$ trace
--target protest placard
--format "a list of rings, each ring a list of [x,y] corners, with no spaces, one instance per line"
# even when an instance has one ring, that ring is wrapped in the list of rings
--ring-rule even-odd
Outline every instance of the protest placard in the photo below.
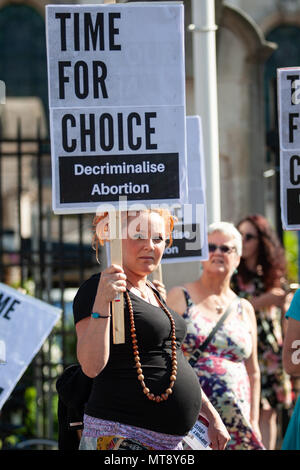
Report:
[[[176,263],[207,260],[209,256],[208,252],[207,229],[206,204],[205,192],[206,188],[205,175],[204,158],[202,140],[202,135],[201,118],[198,116],[186,116],[187,136],[188,185],[188,203],[184,205],[173,204],[172,208],[179,221],[174,226],[172,237],[173,241],[171,246],[166,248],[161,263],[163,264]],[[156,271],[152,274],[152,279],[163,282],[161,264]],[[107,263],[111,264],[111,259],[109,251],[109,244],[106,248]]]
[[[0,340],[0,364],[2,364],[6,363],[6,346],[4,341],[2,340]]]
[[[278,113],[279,133],[280,155],[280,182],[281,204],[281,215],[283,228],[286,230],[300,230],[300,67],[293,67],[291,68],[281,68],[277,69],[278,98]]]
[[[145,203],[185,202],[187,195],[186,166],[184,35],[183,5],[177,4],[135,4],[83,5],[47,5],[46,10],[47,41],[53,196],[53,209],[55,213],[72,213],[95,212],[101,203],[109,203],[118,208],[119,197],[125,197],[128,201]]]
[[[188,203],[181,205],[174,205],[174,211],[178,218],[178,222],[174,227],[172,246],[166,249],[162,259],[162,263],[168,263],[208,260],[207,224],[206,207],[206,197],[205,193],[206,187],[202,132],[201,119],[199,116],[186,116],[187,141]]]
[[[0,382],[0,410],[8,398],[19,380],[34,357],[38,352],[46,339],[61,316],[61,309],[52,306],[40,300],[20,292],[4,284],[0,284],[0,331],[1,341],[5,348],[5,363],[1,365]]]
[[[187,197],[186,162],[184,35],[183,5],[177,4],[136,4],[99,5],[50,5],[46,7],[47,52],[48,66],[52,170],[52,207],[56,214],[92,212],[101,212],[103,205],[119,208],[121,198],[125,198],[128,203],[137,201],[144,204],[185,201]],[[116,337],[116,323],[122,324],[123,297],[114,307],[114,337]],[[117,252],[111,254],[117,264],[122,264],[121,245],[114,241],[111,245]],[[119,331],[119,342],[124,336],[124,332]]]
[[[211,446],[211,442],[208,435],[208,427],[209,423],[204,417],[200,416],[196,422],[193,427],[189,432],[187,436],[184,437],[183,442],[183,448],[185,451],[198,450],[212,450]]]

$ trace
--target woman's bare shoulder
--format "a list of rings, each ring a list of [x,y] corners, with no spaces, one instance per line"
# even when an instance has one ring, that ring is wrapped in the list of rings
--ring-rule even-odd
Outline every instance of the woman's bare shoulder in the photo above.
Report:
[[[170,289],[167,295],[167,303],[170,307],[171,308],[181,315],[185,312],[187,306],[186,299],[184,292],[184,288],[190,295],[193,291],[193,282],[189,282],[191,283],[182,284],[181,286],[176,286]]]
[[[240,299],[243,310],[243,311],[247,316],[248,319],[252,325],[256,325],[256,318],[255,311],[252,305],[248,300],[242,298]]]
[[[181,315],[183,314],[186,308],[186,302],[184,292],[185,285],[180,285],[182,286],[175,286],[170,289],[167,294],[167,305]]]

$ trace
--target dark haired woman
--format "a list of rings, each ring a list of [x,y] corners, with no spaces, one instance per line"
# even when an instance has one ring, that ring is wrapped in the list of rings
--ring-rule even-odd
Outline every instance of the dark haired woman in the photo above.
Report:
[[[238,295],[250,301],[254,308],[256,313],[258,333],[258,356],[261,374],[261,390],[260,427],[262,434],[262,441],[267,449],[272,450],[276,448],[277,430],[277,412],[279,406],[290,407],[291,403],[291,386],[289,378],[284,371],[282,365],[282,325],[283,315],[287,301],[287,294],[284,288],[285,284],[286,261],[284,250],[276,234],[264,216],[256,214],[244,218],[238,223],[237,227],[243,238],[243,247],[242,256],[237,275],[233,276],[233,288]]]

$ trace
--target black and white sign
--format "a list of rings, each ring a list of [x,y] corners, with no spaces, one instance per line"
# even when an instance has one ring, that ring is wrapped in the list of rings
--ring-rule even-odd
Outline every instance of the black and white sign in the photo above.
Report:
[[[189,116],[186,118],[187,134],[187,150],[188,172],[188,203],[177,207],[174,206],[174,211],[177,216],[179,223],[175,225],[173,235],[173,241],[172,246],[166,249],[161,263],[168,263],[207,260],[209,256],[208,253],[207,230],[206,201],[205,192],[206,188],[203,146],[201,120],[199,116]]]
[[[291,68],[277,69],[278,95],[279,127],[280,155],[280,173],[281,195],[281,212],[283,228],[286,230],[300,230],[300,66]]]
[[[208,429],[209,423],[204,417],[200,416],[199,417],[192,429],[189,431],[188,435],[184,437],[183,442],[183,448],[185,451],[190,450],[212,450],[211,446],[210,448],[211,443],[210,439],[208,435]]]
[[[48,70],[53,190],[53,210],[57,213],[95,212],[102,202],[117,206],[120,197],[126,196],[128,202],[138,201],[147,205],[164,203],[187,202],[185,102],[184,31],[183,4],[155,4],[137,3],[132,4],[82,5],[46,6]]]
[[[0,340],[0,364],[6,363],[6,346],[4,341],[2,340]]]
[[[41,347],[61,315],[61,310],[46,303],[40,300],[24,294],[10,287],[0,283],[0,328],[1,342],[5,349],[4,350],[5,355],[3,359],[5,364],[1,365],[0,378],[0,410],[30,363]]]

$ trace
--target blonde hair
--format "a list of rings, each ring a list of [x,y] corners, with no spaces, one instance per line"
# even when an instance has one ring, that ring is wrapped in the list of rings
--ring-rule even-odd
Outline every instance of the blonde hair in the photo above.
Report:
[[[208,234],[211,234],[215,232],[219,232],[225,235],[227,235],[235,239],[235,247],[238,255],[241,256],[242,252],[242,237],[240,233],[232,223],[228,222],[217,222],[210,224],[208,227]]]
[[[94,216],[92,224],[93,232],[92,243],[92,247],[96,252],[96,258],[99,263],[98,255],[99,251],[99,246],[104,246],[104,243],[110,240],[109,233],[109,212],[105,212]],[[165,223],[166,232],[168,241],[168,247],[172,245],[173,240],[172,235],[174,224],[177,219],[172,215],[168,209],[146,209],[136,212],[141,212],[156,213],[162,217]],[[127,217],[130,215],[130,211],[126,211]],[[121,213],[124,214],[124,212]]]

